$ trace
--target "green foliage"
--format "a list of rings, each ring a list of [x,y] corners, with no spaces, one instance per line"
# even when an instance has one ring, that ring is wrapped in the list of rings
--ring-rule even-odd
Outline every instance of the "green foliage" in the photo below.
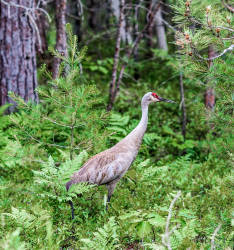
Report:
[[[93,235],[92,239],[83,239],[79,240],[83,243],[83,247],[80,248],[83,249],[88,249],[107,250],[118,249],[119,247],[119,236],[117,232],[119,229],[118,225],[117,225],[114,217],[110,217],[108,222],[105,224],[104,224],[103,228],[99,228],[98,231],[93,233]]]
[[[67,26],[68,38],[68,55],[62,55],[52,49],[49,50],[62,60],[58,78],[54,80],[44,64],[40,70],[47,81],[46,85],[40,85],[38,92],[40,96],[40,104],[26,103],[20,98],[11,94],[18,104],[18,112],[8,116],[2,115],[7,106],[0,109],[0,211],[1,215],[0,248],[7,249],[126,249],[134,248],[166,249],[162,242],[171,202],[176,192],[181,189],[182,195],[173,208],[169,229],[176,227],[170,237],[172,249],[210,249],[211,237],[217,227],[221,222],[221,227],[215,239],[216,249],[231,249],[233,237],[233,171],[233,135],[232,131],[233,101],[233,87],[229,85],[233,80],[233,56],[228,53],[213,61],[213,66],[209,69],[207,61],[198,57],[207,58],[207,46],[213,44],[218,53],[230,45],[230,40],[220,42],[221,38],[228,36],[228,31],[222,30],[219,38],[207,25],[206,10],[207,5],[212,4],[209,16],[213,26],[226,26],[226,13],[218,0],[208,1],[192,0],[190,8],[190,15],[202,24],[193,26],[193,20],[185,16],[185,1],[181,0],[175,3],[176,16],[174,20],[182,32],[176,34],[179,45],[179,57],[174,55],[174,48],[172,44],[168,53],[153,49],[154,58],[147,59],[144,53],[145,45],[141,42],[137,61],[130,60],[123,79],[113,112],[106,114],[105,109],[108,89],[113,63],[113,48],[114,41],[106,42],[99,40],[91,45],[88,53],[86,47],[78,50],[77,38],[71,35],[71,27]],[[117,143],[136,126],[141,116],[140,99],[144,93],[153,90],[161,96],[177,101],[177,105],[159,103],[150,106],[148,130],[144,137],[140,151],[133,165],[118,184],[110,204],[108,212],[105,211],[106,195],[105,187],[96,187],[85,184],[73,185],[68,193],[65,188],[65,184],[73,172],[77,171],[89,157]],[[185,142],[181,134],[181,113],[179,87],[179,71],[183,71],[187,117],[187,134]],[[207,112],[203,103],[203,96],[206,86],[214,86],[217,100],[214,112]],[[72,199],[75,209],[75,219],[71,221],[70,208],[68,202]],[[49,42],[52,46],[56,35],[51,31]],[[191,42],[187,43],[184,34],[188,34]],[[101,56],[96,55],[97,48],[100,52]]]
[[[23,242],[21,242],[19,234],[20,234],[20,230],[18,227],[18,229],[11,233],[8,233],[5,238],[6,239],[1,240],[0,245],[0,246],[2,249],[11,250],[22,250],[26,249],[25,247],[25,243]]]
[[[68,194],[65,188],[65,185],[74,172],[78,170],[82,163],[84,158],[87,158],[87,153],[84,151],[77,156],[72,160],[68,160],[63,163],[58,167],[51,156],[49,157],[48,162],[43,163],[40,171],[33,171],[34,177],[35,188],[35,192],[42,198],[48,200],[52,199],[53,200],[57,200],[60,202],[62,202],[70,200],[78,194],[82,194],[91,190],[92,185],[88,185],[84,183],[81,183],[72,187]]]
[[[68,25],[67,29],[68,33],[68,55],[64,56],[51,49],[55,56],[59,57],[62,61],[59,71],[59,77],[54,81],[44,65],[41,70],[49,77],[48,85],[39,87],[38,90],[41,100],[41,105],[34,105],[29,103],[25,103],[22,98],[10,95],[18,104],[19,112],[11,115],[11,120],[21,129],[17,131],[17,135],[21,137],[25,144],[33,141],[47,147],[49,154],[56,156],[61,153],[58,149],[64,149],[70,151],[70,158],[72,158],[74,152],[78,153],[84,148],[91,150],[95,152],[100,149],[104,149],[103,144],[107,134],[101,132],[106,121],[106,115],[104,109],[103,100],[96,86],[88,83],[85,78],[80,72],[80,68],[81,62],[85,56],[86,48],[84,48],[80,51],[77,50],[77,38],[71,34],[71,27]],[[94,137],[98,139],[94,142]]]

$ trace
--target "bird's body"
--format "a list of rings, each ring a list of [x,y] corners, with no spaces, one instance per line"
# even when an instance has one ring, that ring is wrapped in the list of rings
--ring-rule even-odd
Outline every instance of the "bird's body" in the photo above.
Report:
[[[107,185],[108,193],[108,201],[110,201],[111,196],[117,183],[120,179],[126,172],[129,168],[135,159],[139,150],[144,134],[147,128],[148,118],[148,107],[149,103],[154,102],[162,101],[173,102],[162,98],[156,95],[155,93],[149,92],[143,96],[141,104],[142,110],[142,116],[140,122],[134,130],[118,143],[111,148],[97,154],[89,159],[81,168],[81,169],[73,174],[70,181],[66,185],[67,190],[69,190],[70,186],[77,183],[83,182],[87,182],[91,184],[103,185]]]

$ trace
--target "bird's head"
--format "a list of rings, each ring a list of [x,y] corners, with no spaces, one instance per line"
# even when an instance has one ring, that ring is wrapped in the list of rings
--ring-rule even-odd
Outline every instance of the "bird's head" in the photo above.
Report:
[[[163,98],[159,96],[154,92],[149,92],[145,94],[142,99],[142,105],[143,103],[145,104],[149,104],[155,102],[162,102],[175,103],[174,101],[167,99]]]

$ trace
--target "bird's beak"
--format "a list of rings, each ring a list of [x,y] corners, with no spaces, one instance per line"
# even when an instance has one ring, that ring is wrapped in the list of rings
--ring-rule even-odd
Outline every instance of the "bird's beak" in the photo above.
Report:
[[[160,97],[159,96],[159,100],[165,102],[172,103],[176,103],[174,101]]]

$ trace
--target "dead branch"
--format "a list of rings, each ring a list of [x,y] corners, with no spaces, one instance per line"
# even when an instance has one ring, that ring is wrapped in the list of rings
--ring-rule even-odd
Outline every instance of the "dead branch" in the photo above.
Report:
[[[226,3],[225,0],[222,0],[222,3],[226,9],[227,8],[230,12],[234,13],[234,8]]]
[[[226,53],[233,50],[234,48],[234,44],[231,45],[223,51],[223,52],[218,55],[214,56],[210,58],[206,58],[202,57],[199,53],[196,52],[196,54],[200,59],[204,60],[209,61],[213,60],[222,56]]]
[[[222,224],[219,224],[216,228],[211,238],[211,250],[214,250],[215,248],[215,238],[217,234],[220,229]]]
[[[162,241],[163,245],[164,245],[169,249],[167,250],[172,250],[171,244],[170,241],[170,235],[175,231],[178,226],[178,225],[174,227],[173,228],[170,232],[169,228],[170,222],[173,210],[174,205],[177,200],[180,196],[181,195],[181,191],[179,191],[174,198],[171,203],[169,209],[169,211],[166,224],[165,229],[165,233],[162,237]]]
[[[234,40],[234,36],[232,37],[220,38],[223,40]]]

